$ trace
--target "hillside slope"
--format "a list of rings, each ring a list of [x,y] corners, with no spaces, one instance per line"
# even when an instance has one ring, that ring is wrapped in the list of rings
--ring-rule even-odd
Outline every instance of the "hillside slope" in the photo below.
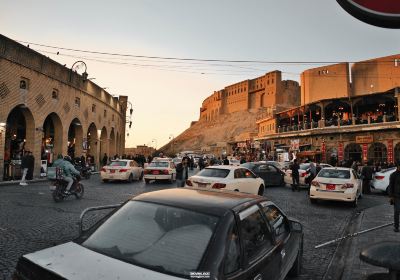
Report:
[[[240,134],[248,132],[252,133],[257,132],[256,118],[261,114],[261,110],[249,110],[247,111],[242,111],[221,115],[216,120],[210,121],[198,121],[174,139],[172,145],[172,141],[161,148],[159,150],[167,154],[170,154],[186,150],[200,151],[202,147],[208,146],[220,142],[230,142],[235,141],[235,137],[239,136]]]

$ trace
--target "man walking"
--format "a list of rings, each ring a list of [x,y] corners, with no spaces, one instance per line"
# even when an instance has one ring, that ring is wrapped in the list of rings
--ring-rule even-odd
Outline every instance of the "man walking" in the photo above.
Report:
[[[299,171],[300,167],[298,163],[297,159],[294,159],[292,166],[291,164],[292,178],[292,191],[296,191],[294,190],[300,191],[299,184]]]
[[[388,188],[390,200],[390,204],[394,205],[394,230],[395,232],[399,232],[399,226],[400,204],[400,162],[396,162],[397,167],[396,171],[391,174],[389,180],[389,188]]]
[[[27,185],[26,181],[26,177],[28,172],[29,164],[28,151],[25,151],[24,155],[22,157],[21,162],[22,178],[20,182],[21,187],[22,186],[26,186]]]
[[[367,162],[361,171],[362,180],[362,193],[365,194],[371,194],[370,183],[371,179],[372,181],[373,171],[373,167],[371,166],[372,164],[371,162]]]
[[[176,168],[176,173],[177,187],[183,187],[185,186],[185,182],[188,178],[189,169],[188,168],[189,162],[189,158],[187,157],[183,157],[182,162],[177,165]]]
[[[106,153],[105,152],[102,160],[102,166],[106,166],[108,162],[108,157]]]

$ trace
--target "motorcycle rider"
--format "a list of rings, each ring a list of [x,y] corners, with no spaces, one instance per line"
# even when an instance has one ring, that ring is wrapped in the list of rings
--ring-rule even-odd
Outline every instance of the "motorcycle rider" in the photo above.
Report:
[[[64,162],[63,160],[62,166],[64,178],[64,180],[68,182],[68,184],[65,190],[65,194],[70,194],[70,189],[74,181],[73,176],[79,176],[80,174],[80,172],[73,166],[71,157],[67,155],[67,156],[64,157]]]

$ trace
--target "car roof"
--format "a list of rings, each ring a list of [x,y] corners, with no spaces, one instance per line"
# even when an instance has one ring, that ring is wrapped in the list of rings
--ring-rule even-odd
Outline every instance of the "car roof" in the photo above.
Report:
[[[205,213],[218,216],[223,216],[226,212],[244,208],[258,202],[267,200],[266,198],[261,196],[231,191],[219,190],[207,190],[195,188],[176,188],[172,189],[168,189],[157,191],[144,193],[133,198],[131,200],[157,203],[170,206],[183,208],[197,212]]]
[[[133,160],[125,159],[117,159],[115,160],[111,160],[111,162],[126,161],[124,162],[131,161]]]
[[[324,170],[345,170],[349,171],[353,169],[352,168],[342,167],[325,167]]]
[[[217,165],[215,166],[209,166],[204,169],[222,169],[233,170],[241,168],[246,168],[242,166],[225,165]]]

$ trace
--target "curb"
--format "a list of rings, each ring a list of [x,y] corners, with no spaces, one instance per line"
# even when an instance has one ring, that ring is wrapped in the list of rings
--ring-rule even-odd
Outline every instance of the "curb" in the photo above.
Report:
[[[20,181],[21,180],[17,180],[13,181],[4,181],[0,182],[0,187],[4,186],[19,185]],[[29,180],[27,181],[28,185],[31,184],[46,182],[50,181],[46,178],[42,178],[44,179],[37,179]]]

